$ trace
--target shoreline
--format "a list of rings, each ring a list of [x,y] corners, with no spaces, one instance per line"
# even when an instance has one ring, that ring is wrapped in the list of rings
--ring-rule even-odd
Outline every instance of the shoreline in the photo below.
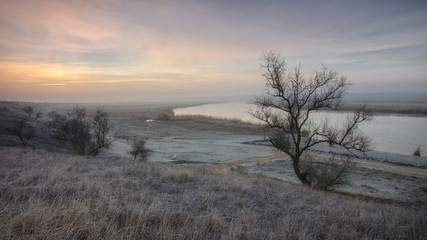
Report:
[[[195,100],[197,101],[182,100],[174,101],[170,100],[160,101],[142,101],[120,102],[39,102],[17,101],[0,100],[0,104],[23,105],[32,104],[39,108],[43,107],[50,106],[60,109],[63,108],[67,108],[78,105],[85,106],[89,108],[94,108],[98,106],[108,108],[115,108],[123,106],[136,108],[149,106],[164,107],[168,107],[173,111],[179,109],[193,107],[216,104],[237,103],[251,104],[247,101],[241,100],[226,100]],[[376,115],[382,116],[385,115],[406,116],[411,117],[427,117],[427,102],[380,102],[372,101],[374,102],[366,101],[344,101],[342,108],[332,112],[353,112],[358,106],[367,105],[369,110],[370,110]],[[324,111],[331,111],[326,109]]]
[[[343,102],[343,108],[338,111],[353,111],[359,106],[363,105],[367,105],[369,110],[373,112],[376,115],[400,115],[414,117],[427,117],[427,103],[402,102],[371,102],[354,101],[350,102]]]
[[[381,113],[374,113],[374,120],[362,124],[360,128],[365,134],[373,139],[374,149],[379,152],[388,152],[409,155],[413,153],[415,149],[419,146],[423,149],[427,149],[427,138],[421,133],[427,131],[426,125],[424,123],[427,115],[411,114],[407,114],[387,113],[383,112]],[[230,102],[230,104],[214,104],[203,106],[199,106],[192,108],[178,109],[174,109],[174,113],[176,117],[196,117],[215,118],[224,120],[235,121],[239,118],[242,122],[256,124],[263,124],[251,118],[247,111],[251,107],[243,103],[234,103]],[[313,116],[313,121],[318,123],[328,115],[331,122],[339,124],[345,119],[346,115],[352,113],[349,108],[338,111],[325,111],[315,112]]]
[[[278,155],[272,148],[243,145],[244,141],[254,141],[262,138],[264,131],[256,125],[221,119],[189,117],[178,117],[150,122],[146,121],[147,117],[153,119],[159,115],[167,113],[171,108],[167,106],[158,106],[146,105],[135,108],[131,106],[127,108],[106,108],[106,112],[111,112],[111,120],[114,127],[112,131],[121,129],[110,149],[100,153],[99,158],[116,158],[133,162],[129,152],[133,139],[142,139],[146,141],[146,147],[152,151],[149,161],[179,165],[211,168],[232,169],[239,173],[242,168],[253,174],[267,174],[275,179],[277,173],[282,180],[299,184],[292,169],[291,163],[286,156]],[[377,196],[394,199],[405,199],[409,196],[423,200],[427,199],[427,183],[422,176],[415,176],[402,172],[386,172],[392,169],[409,169],[401,166],[394,166],[381,162],[370,162],[383,168],[372,169],[367,166],[356,166],[357,173],[352,175],[354,180],[352,185],[345,187],[372,196]],[[48,150],[54,152],[69,152],[64,146],[53,140],[45,133],[39,132],[30,143],[30,147]],[[20,106],[8,106],[4,105],[0,108],[8,107],[8,111],[0,111],[3,127],[12,127],[16,118],[24,115]],[[4,131],[5,134],[0,135],[0,143],[4,146],[19,146],[18,138],[11,133]],[[33,123],[43,129],[42,123],[47,120],[45,114],[43,119]],[[427,169],[417,169],[413,168],[410,170],[419,170],[423,173],[427,173]],[[399,189],[398,193],[395,188]]]

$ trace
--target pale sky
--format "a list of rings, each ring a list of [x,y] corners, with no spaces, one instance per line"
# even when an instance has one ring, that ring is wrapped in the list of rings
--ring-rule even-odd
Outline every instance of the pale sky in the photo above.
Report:
[[[261,76],[260,66],[262,53],[270,50],[278,52],[287,59],[290,69],[300,65],[302,71],[309,75],[325,66],[329,67],[346,76],[353,84],[351,91],[410,91],[427,92],[427,1],[328,0],[324,1],[216,0],[158,0],[154,1],[120,0],[0,0],[0,100],[45,101],[138,101],[154,98],[247,95],[259,94],[264,88],[265,81]]]

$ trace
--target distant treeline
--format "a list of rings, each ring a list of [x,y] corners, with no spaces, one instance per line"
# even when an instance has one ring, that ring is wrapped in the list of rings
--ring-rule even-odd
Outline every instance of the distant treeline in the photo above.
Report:
[[[349,102],[357,102],[362,101],[374,103],[427,103],[427,93],[423,92],[350,92],[344,97],[344,101]]]
[[[393,114],[414,115],[427,116],[427,104],[406,104],[398,103],[394,104],[390,103],[384,104],[377,104],[379,103],[371,104],[367,103],[368,107],[371,111],[375,113],[386,114]],[[353,103],[347,103],[349,104],[344,104],[343,111],[353,111],[356,107],[360,105],[361,104]]]

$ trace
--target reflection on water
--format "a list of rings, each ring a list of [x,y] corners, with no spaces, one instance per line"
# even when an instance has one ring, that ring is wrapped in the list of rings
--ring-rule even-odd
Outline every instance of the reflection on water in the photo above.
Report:
[[[370,122],[364,123],[360,126],[361,130],[367,135],[373,139],[374,146],[374,150],[384,152],[397,153],[407,155],[411,155],[416,148],[421,145],[421,155],[426,157],[427,143],[427,117],[412,117],[396,115],[384,115],[382,116],[375,116],[374,120]],[[255,119],[248,113],[251,108],[250,104],[234,102],[233,103],[210,104],[186,108],[175,109],[175,115],[204,115],[217,117],[234,118],[239,118],[244,121],[255,122]],[[318,122],[323,121],[327,115],[330,123],[339,124],[344,121],[348,113],[338,112],[318,112],[313,114],[313,121]]]

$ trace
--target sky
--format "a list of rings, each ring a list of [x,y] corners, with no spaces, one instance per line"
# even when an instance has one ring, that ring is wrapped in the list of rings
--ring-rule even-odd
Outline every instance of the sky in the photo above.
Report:
[[[0,100],[73,102],[92,101],[141,101],[152,99],[190,97],[194,98],[260,94],[266,86],[260,67],[263,53],[270,50],[279,53],[287,59],[289,70],[299,66],[308,77],[324,66],[335,70],[352,82],[351,92],[386,92],[405,91],[427,92],[427,1],[404,0],[398,1],[352,0],[298,1],[276,0],[159,0],[153,1],[131,0],[0,0]]]

